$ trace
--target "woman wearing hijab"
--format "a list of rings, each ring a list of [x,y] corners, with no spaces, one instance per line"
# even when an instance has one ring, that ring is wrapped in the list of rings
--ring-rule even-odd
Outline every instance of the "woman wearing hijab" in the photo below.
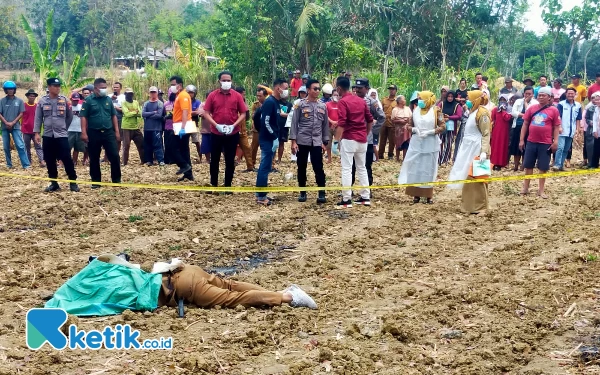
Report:
[[[447,118],[443,116],[440,108],[435,106],[436,98],[432,92],[427,91],[423,91],[418,93],[418,107],[413,112],[413,122],[409,129],[412,135],[408,150],[401,169],[398,180],[399,184],[425,183],[435,181],[437,177],[438,167],[438,160],[440,149],[440,140],[438,135],[445,131],[445,122]],[[426,204],[433,204],[433,186],[423,186],[421,187],[406,187],[406,194],[414,197],[413,203],[418,203],[422,197],[428,198]]]
[[[379,152],[378,151],[378,144],[380,133],[381,132],[377,132],[377,134],[373,134],[373,143],[374,153],[373,160],[376,161],[379,159],[378,156]],[[379,99],[377,90],[371,88],[368,92],[369,97],[377,101],[378,107],[383,109],[382,103]],[[385,148],[385,143],[384,146]]]
[[[457,156],[456,161],[449,175],[449,181],[455,181],[469,179],[473,179],[469,171],[474,160],[478,157],[479,161],[486,161],[490,146],[489,138],[491,125],[490,114],[485,106],[488,100],[482,91],[478,90],[468,91],[468,97],[467,106],[471,107],[469,117],[465,125],[464,135],[460,150]],[[463,211],[470,213],[481,213],[488,208],[487,183],[474,183],[464,184],[456,183],[447,186],[451,189],[462,189],[462,202],[461,207]]]
[[[412,125],[412,112],[408,106],[406,106],[406,99],[402,94],[396,98],[397,106],[392,109],[391,120],[395,127],[396,161],[400,162],[400,151],[402,151],[403,157],[405,161],[411,135],[411,131],[408,130]]]
[[[446,130],[440,135],[441,143],[441,148],[438,163],[440,166],[446,164],[450,161],[454,139],[458,126],[457,126],[462,116],[462,109],[458,102],[455,99],[455,93],[452,91],[448,91],[446,95],[446,100],[444,100],[441,106],[443,115],[449,117],[446,121]]]
[[[461,105],[462,115],[460,121],[457,125],[458,125],[458,130],[455,139],[455,143],[453,159],[453,164],[456,160],[464,134],[464,128],[470,114],[469,109],[466,104],[467,100],[466,94],[465,97],[461,97],[459,100],[460,107]]]
[[[450,90],[449,86],[442,86],[441,91],[440,89],[441,96],[440,100],[436,102],[436,106],[440,107],[441,109],[442,104],[445,102],[447,94]]]
[[[508,104],[513,95],[514,94],[502,94],[499,98],[499,103],[498,107],[494,108],[491,113],[492,130],[491,131],[491,150],[490,161],[494,166],[494,170],[499,171],[508,165],[509,159],[509,150],[510,132],[512,125],[512,114]]]

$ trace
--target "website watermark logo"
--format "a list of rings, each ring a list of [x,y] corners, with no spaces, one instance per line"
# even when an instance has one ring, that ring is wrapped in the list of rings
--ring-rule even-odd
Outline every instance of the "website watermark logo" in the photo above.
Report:
[[[83,350],[89,349],[96,350],[103,348],[111,350],[116,349],[120,350],[124,349],[147,350],[171,350],[173,345],[173,337],[161,337],[157,339],[141,339],[139,331],[134,329],[128,324],[105,327],[101,330],[79,330],[76,325],[72,324],[68,327],[68,336],[63,333],[61,329],[67,320],[68,315],[64,309],[55,309],[35,308],[28,311],[26,317],[26,343],[29,349],[38,350],[47,343],[56,350],[62,350],[68,348],[72,350],[78,349]]]

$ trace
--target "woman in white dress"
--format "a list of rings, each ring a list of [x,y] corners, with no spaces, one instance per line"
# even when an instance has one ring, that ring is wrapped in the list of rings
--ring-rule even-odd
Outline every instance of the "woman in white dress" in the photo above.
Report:
[[[438,160],[441,142],[439,136],[445,129],[445,125],[446,119],[443,115],[440,108],[435,106],[436,98],[432,92],[426,91],[418,92],[418,107],[413,112],[413,124],[407,129],[413,134],[404,160],[399,174],[398,183],[404,184],[434,182],[437,178],[438,166]],[[406,187],[406,194],[415,198],[413,202],[418,203],[422,197],[427,198],[427,204],[433,204],[433,186],[422,186],[420,187]]]
[[[481,90],[468,91],[468,97],[467,106],[470,107],[470,114],[465,125],[464,136],[453,167],[449,176],[449,181],[472,179],[473,177],[469,175],[473,161],[477,158],[481,161],[485,161],[490,148],[490,137],[491,119],[490,112],[485,106],[488,102],[487,97]],[[471,213],[479,213],[488,209],[487,188],[487,183],[474,183],[464,184],[456,183],[447,186],[451,189],[462,189],[462,203],[461,207],[463,211]]]

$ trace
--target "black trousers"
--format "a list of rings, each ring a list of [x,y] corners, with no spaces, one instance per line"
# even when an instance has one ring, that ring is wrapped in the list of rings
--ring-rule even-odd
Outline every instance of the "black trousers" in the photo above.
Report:
[[[600,137],[599,139],[595,139],[594,142],[593,155],[592,155],[590,164],[591,168],[599,168],[600,160]]]
[[[211,134],[211,153],[210,174],[211,186],[218,186],[220,161],[222,152],[224,153],[225,163],[225,182],[224,186],[228,187],[232,186],[232,182],[235,170],[235,156],[240,137],[239,133],[227,136],[221,135]]]
[[[114,183],[121,183],[121,173],[119,152],[118,152],[114,128],[104,130],[88,129],[88,148],[90,168],[90,177],[93,182],[101,182],[100,156],[102,147],[103,149],[104,147],[106,156],[110,162],[111,172],[111,181]]]
[[[373,185],[372,165],[374,156],[374,148],[373,144],[368,144],[366,155],[366,168],[368,176],[369,186]],[[356,169],[355,162],[353,162],[352,173],[352,183],[354,186],[355,180],[355,175]]]
[[[171,147],[172,143],[170,141],[171,137],[175,134],[173,130],[165,130],[164,133],[164,160],[165,164],[174,164],[173,151]]]
[[[53,138],[44,136],[42,146],[44,157],[46,164],[49,178],[58,178],[57,160],[60,160],[63,164],[69,180],[76,180],[77,177],[73,162],[70,153],[70,149],[68,141],[68,137]]]
[[[298,175],[298,181],[299,187],[306,187],[308,157],[310,156],[313,172],[314,171],[317,186],[321,187],[325,187],[326,182],[326,178],[323,167],[323,152],[321,146],[310,146],[298,145],[297,159]]]
[[[173,133],[167,138],[168,147],[171,151],[171,161],[176,164],[180,168],[186,167],[187,165],[191,165],[190,152],[189,142],[190,138],[190,134],[187,134],[182,137]],[[193,175],[191,170],[183,175],[186,177],[192,177]]]

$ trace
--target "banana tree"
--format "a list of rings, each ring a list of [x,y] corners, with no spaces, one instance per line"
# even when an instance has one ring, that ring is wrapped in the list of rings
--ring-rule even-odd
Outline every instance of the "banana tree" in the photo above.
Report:
[[[67,93],[67,94],[74,90],[74,89],[83,87],[83,86],[93,82],[94,78],[81,78],[84,69],[87,62],[88,57],[88,53],[86,51],[84,56],[76,55],[70,67],[66,60],[63,63],[63,72],[61,76],[62,86],[63,92]]]
[[[51,39],[53,32],[53,19],[54,11],[52,10],[48,15],[46,22],[46,44],[44,49],[42,50],[36,39],[35,34],[26,18],[21,14],[21,23],[29,42],[32,53],[32,57],[35,68],[35,72],[39,74],[38,88],[38,92],[43,92],[46,80],[52,77],[57,77],[58,73],[54,65],[54,62],[57,58],[67,36],[67,32],[63,32],[58,38],[56,42],[56,50],[50,55]]]

